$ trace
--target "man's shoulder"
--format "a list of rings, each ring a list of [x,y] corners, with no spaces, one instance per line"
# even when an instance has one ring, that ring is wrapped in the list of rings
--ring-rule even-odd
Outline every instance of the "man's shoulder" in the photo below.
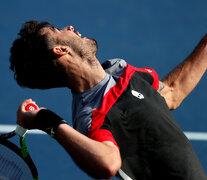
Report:
[[[118,58],[114,58],[116,59],[109,59],[103,62],[102,65],[102,66],[107,73],[113,75],[115,75],[122,74],[124,70],[127,66],[127,64],[125,60]]]

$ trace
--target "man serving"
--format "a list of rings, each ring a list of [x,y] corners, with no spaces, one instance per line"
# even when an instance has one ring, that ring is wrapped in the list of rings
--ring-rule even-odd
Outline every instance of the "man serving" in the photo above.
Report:
[[[62,118],[50,110],[42,108],[36,111],[26,112],[23,108],[29,103],[35,103],[30,99],[26,100],[19,106],[17,117],[17,123],[28,129],[40,129],[54,137],[65,149],[80,168],[91,176],[97,178],[110,178],[116,175],[122,179],[161,180],[173,180],[177,179],[188,180],[207,180],[206,175],[190,143],[175,120],[170,111],[176,109],[197,84],[205,72],[207,65],[207,36],[204,36],[190,56],[174,69],[161,81],[155,71],[151,67],[139,68],[132,66],[122,59],[115,59],[107,60],[101,65],[96,55],[97,51],[97,44],[95,40],[84,37],[70,25],[60,30],[48,22],[29,21],[25,23],[19,33],[19,37],[15,40],[11,49],[10,67],[14,72],[17,83],[23,87],[42,89],[61,87],[68,87],[73,92],[72,118],[74,128],[70,127]]]

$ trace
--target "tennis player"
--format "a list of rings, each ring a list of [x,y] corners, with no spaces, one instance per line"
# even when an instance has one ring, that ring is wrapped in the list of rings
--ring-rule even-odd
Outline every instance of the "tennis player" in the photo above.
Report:
[[[115,59],[107,60],[101,65],[96,55],[97,51],[97,44],[95,40],[80,35],[71,25],[60,30],[47,22],[30,21],[25,23],[19,33],[19,37],[15,40],[11,49],[10,67],[14,72],[17,83],[23,87],[42,89],[61,87],[68,87],[73,92],[72,118],[74,128],[70,127],[62,118],[50,110],[42,108],[38,111],[26,112],[23,108],[29,103],[34,102],[30,99],[26,100],[20,105],[17,115],[17,123],[26,128],[31,129],[37,128],[46,132],[52,136],[63,146],[80,168],[94,178],[111,178],[116,175],[123,179],[152,180],[156,179],[163,180],[207,180],[206,175],[190,143],[175,120],[170,111],[176,109],[197,84],[206,71],[207,63],[207,35],[203,37],[201,41],[190,55],[161,81],[160,81],[156,72],[151,68],[139,68],[132,66],[122,59]]]

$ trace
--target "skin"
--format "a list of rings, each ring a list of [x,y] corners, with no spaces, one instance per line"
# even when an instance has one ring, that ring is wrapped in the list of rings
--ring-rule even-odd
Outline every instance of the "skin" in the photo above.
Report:
[[[207,35],[205,35],[196,47],[192,53],[188,57],[165,77],[162,81],[162,89],[160,93],[165,99],[168,105],[169,109],[173,110],[179,107],[182,102],[190,93],[196,86],[206,71],[207,67]]]
[[[81,38],[72,26],[68,26],[60,30],[53,28],[46,28],[44,33],[48,33],[54,38],[60,41],[67,39],[71,40],[71,47],[64,45],[57,44],[53,49],[53,53],[59,58],[56,62],[56,65],[62,68],[66,73],[67,79],[68,79],[67,83],[67,87],[71,89],[72,91],[77,93],[82,92],[94,86],[100,82],[106,75],[106,74],[96,56],[97,47],[93,40],[85,37]],[[74,49],[80,49],[79,50],[74,51]]]
[[[68,80],[66,86],[76,93],[79,93],[93,87],[106,77],[106,74],[96,56],[97,47],[94,40],[80,37],[78,32],[71,26],[67,26],[61,30],[54,28],[43,28],[41,32],[42,34],[47,33],[59,41],[66,40],[70,40],[70,46],[57,44],[53,47],[53,52],[57,58],[55,62],[57,66],[62,68],[66,75]],[[66,124],[61,124],[57,129],[56,138],[59,143],[63,146],[80,168],[93,177],[98,178],[105,178],[105,179],[113,177],[121,167],[121,160],[120,153],[117,147],[111,141],[97,142],[81,134],[68,125]],[[207,67],[207,52],[206,41],[207,37],[205,36],[198,45],[189,57],[164,78],[160,84],[159,93],[165,98],[166,102],[171,110],[176,109],[187,95],[193,90],[205,72]],[[34,118],[38,111],[28,112],[24,110],[25,106],[29,103],[34,102],[30,98],[21,104],[17,112],[17,124],[18,124],[28,129],[34,129]]]

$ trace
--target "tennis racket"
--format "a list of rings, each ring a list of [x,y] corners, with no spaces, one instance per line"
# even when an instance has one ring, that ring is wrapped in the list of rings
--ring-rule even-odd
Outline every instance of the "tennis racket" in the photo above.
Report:
[[[18,125],[14,131],[5,134],[1,134],[0,137],[0,180],[37,180],[38,178],[38,173],[34,163],[33,162],[30,156],[26,145],[25,136],[27,130]],[[30,103],[25,107],[26,111],[29,111],[36,110],[39,108],[34,104]],[[21,137],[16,139],[20,140],[20,147],[15,144],[12,141],[13,138],[11,137],[17,136]]]

